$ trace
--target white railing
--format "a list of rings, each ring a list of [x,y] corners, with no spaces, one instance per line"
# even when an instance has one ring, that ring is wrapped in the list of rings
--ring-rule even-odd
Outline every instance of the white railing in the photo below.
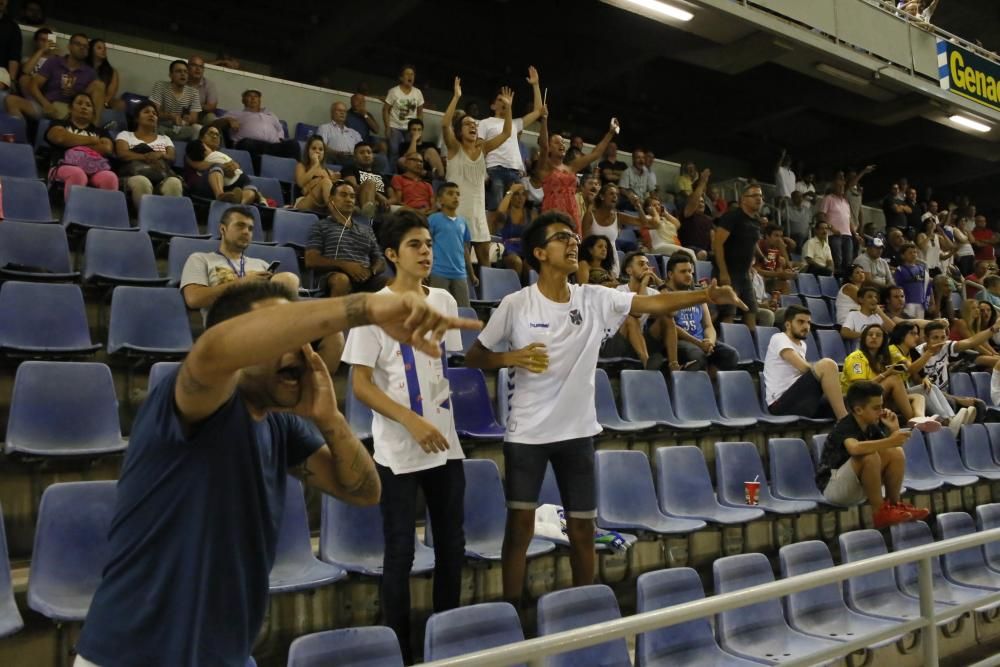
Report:
[[[429,667],[500,667],[522,663],[542,667],[545,657],[643,633],[789,595],[806,590],[914,562],[918,562],[918,579],[921,616],[913,620],[894,624],[892,628],[868,634],[797,659],[782,662],[783,667],[803,667],[838,658],[904,633],[922,630],[923,663],[925,667],[938,666],[937,624],[989,605],[1000,603],[1000,591],[985,594],[973,601],[948,607],[940,612],[935,612],[931,558],[1000,540],[1000,528],[997,528],[859,561],[662,609],[451,658],[425,663]],[[987,667],[1000,664],[999,655],[969,667]]]

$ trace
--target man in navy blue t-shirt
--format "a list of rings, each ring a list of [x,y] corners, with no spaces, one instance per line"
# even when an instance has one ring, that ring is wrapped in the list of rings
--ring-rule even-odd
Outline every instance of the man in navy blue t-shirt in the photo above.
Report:
[[[478,328],[480,323],[444,316],[411,295],[353,295],[346,298],[289,303],[295,296],[273,282],[253,282],[230,289],[209,310],[207,328],[178,370],[154,388],[137,415],[118,488],[117,507],[109,532],[110,555],[79,639],[77,665],[107,667],[244,667],[266,611],[269,572],[273,563],[282,514],[287,471],[297,465],[307,483],[353,504],[374,504],[381,496],[375,465],[338,410],[332,382],[323,361],[307,343],[354,326],[376,324],[392,336],[436,357],[445,330],[458,327]]]

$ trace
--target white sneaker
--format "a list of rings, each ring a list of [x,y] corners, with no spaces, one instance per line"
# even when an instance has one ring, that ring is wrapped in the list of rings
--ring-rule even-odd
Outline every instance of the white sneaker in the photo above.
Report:
[[[959,437],[961,426],[968,422],[968,413],[966,408],[962,408],[950,419],[948,427],[956,438]]]

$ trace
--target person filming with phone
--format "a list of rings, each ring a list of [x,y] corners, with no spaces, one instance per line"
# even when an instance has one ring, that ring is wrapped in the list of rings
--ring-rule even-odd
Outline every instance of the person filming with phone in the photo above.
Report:
[[[925,519],[930,511],[902,502],[900,495],[905,469],[905,456],[902,447],[910,436],[911,430],[900,428],[897,415],[883,406],[883,388],[875,382],[862,380],[851,384],[846,395],[846,404],[850,414],[839,420],[825,441],[815,479],[825,498],[834,505],[851,506],[867,500],[872,510],[874,527],[880,530],[894,524]],[[882,495],[883,485],[886,496]]]

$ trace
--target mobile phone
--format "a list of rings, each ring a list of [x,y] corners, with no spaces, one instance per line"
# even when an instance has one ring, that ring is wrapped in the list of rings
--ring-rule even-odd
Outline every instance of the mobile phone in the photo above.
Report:
[[[275,273],[282,263],[279,261],[273,261],[267,267],[266,271],[270,273]]]
[[[907,366],[905,364],[901,363],[891,364],[890,369],[891,369],[899,371],[905,371],[907,370]]]

